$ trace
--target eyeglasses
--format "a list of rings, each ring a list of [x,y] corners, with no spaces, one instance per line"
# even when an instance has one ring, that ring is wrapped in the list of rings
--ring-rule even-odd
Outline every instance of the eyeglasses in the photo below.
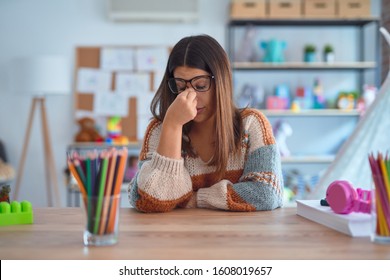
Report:
[[[168,81],[168,85],[172,93],[177,94],[179,94],[184,91],[187,87],[187,83],[191,83],[190,84],[195,91],[200,92],[204,92],[209,90],[211,85],[211,80],[214,79],[214,76],[204,75],[200,75],[202,76],[197,76],[189,80],[187,80],[179,78],[170,78]]]

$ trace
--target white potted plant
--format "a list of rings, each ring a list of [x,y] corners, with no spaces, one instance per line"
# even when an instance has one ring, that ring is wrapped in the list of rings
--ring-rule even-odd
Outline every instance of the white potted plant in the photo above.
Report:
[[[330,63],[334,62],[334,58],[335,59],[333,46],[329,44],[327,44],[326,46],[325,44],[323,51],[324,61],[328,63]]]

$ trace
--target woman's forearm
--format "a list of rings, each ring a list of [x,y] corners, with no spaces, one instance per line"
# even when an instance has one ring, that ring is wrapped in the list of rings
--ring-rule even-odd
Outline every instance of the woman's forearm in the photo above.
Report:
[[[166,119],[163,123],[159,143],[157,149],[157,153],[163,156],[174,159],[181,159],[181,150],[182,130],[182,126],[177,124],[173,124]]]

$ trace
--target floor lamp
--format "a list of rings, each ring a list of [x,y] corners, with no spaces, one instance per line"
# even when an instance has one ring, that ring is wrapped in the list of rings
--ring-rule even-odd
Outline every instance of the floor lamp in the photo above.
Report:
[[[14,195],[14,200],[18,199],[27,153],[35,111],[40,107],[45,172],[45,176],[48,204],[49,207],[56,206],[60,206],[60,200],[58,182],[56,173],[53,153],[51,143],[46,111],[46,97],[55,94],[65,94],[70,92],[70,70],[66,59],[58,56],[39,56],[41,57],[23,58],[18,58],[13,61],[11,65],[11,90],[15,92],[27,95],[31,98],[31,105],[27,127],[24,140],[22,152],[17,172]],[[55,200],[53,204],[53,196]]]

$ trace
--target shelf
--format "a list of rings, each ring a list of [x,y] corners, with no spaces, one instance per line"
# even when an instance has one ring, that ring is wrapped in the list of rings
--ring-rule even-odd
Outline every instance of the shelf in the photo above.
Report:
[[[317,156],[296,156],[282,157],[281,161],[283,162],[281,163],[294,163],[292,164],[299,163],[304,163],[302,164],[309,163],[326,163],[326,164],[330,163],[334,160],[335,156],[333,155],[321,155]]]
[[[262,94],[268,96],[274,93],[275,86],[282,83],[287,85],[290,90],[299,87],[313,87],[313,78],[318,78],[324,82],[324,98],[331,100],[335,99],[338,92],[356,89],[362,89],[365,83],[373,83],[378,89],[380,85],[380,38],[379,29],[381,21],[379,17],[369,16],[369,17],[349,19],[332,18],[326,19],[303,18],[297,19],[250,19],[230,20],[227,24],[227,48],[230,59],[236,90],[246,84],[253,85],[253,88],[248,88],[248,95]],[[287,187],[295,187],[294,179],[301,180],[300,184],[314,188],[316,187],[316,181],[333,162],[340,147],[349,136],[359,121],[361,112],[357,110],[323,109],[302,109],[297,112],[290,110],[259,110],[270,119],[273,126],[280,118],[291,124],[294,133],[287,143],[293,156],[281,158],[283,169],[288,172],[294,170],[298,171],[297,176],[285,183]],[[258,44],[262,41],[270,42],[273,38],[285,42],[289,49],[287,61],[280,63],[262,62],[267,50]],[[302,51],[305,45],[310,42],[317,46],[317,62],[303,62]],[[322,49],[327,44],[333,45],[337,51],[337,61],[327,63],[322,60]],[[298,189],[295,197],[306,197],[307,188]],[[246,92],[235,92],[237,97]],[[256,44],[256,50],[248,50]],[[256,90],[261,85],[262,92]],[[295,202],[289,202],[291,206],[295,206]],[[321,37],[317,41],[313,38]],[[256,34],[249,33],[253,30]]]
[[[10,184],[12,182],[13,178],[9,179],[6,180],[0,179],[0,186]]]
[[[336,116],[334,117],[349,116],[359,116],[360,112],[357,110],[350,110],[330,109],[309,109],[305,110],[302,110],[298,112],[295,112],[291,110],[261,110],[265,115],[269,117],[278,116],[288,116],[302,117],[309,116],[307,117],[316,116],[320,116],[329,117]]]
[[[308,18],[302,19],[304,18],[298,19],[253,19],[231,20],[228,24],[231,26],[261,25],[286,26],[292,26],[290,25],[299,26],[363,26],[369,23],[374,22],[379,22],[381,18],[377,17],[364,17],[366,18],[350,19],[337,19],[333,18],[327,19],[317,19],[319,18],[313,19]]]
[[[68,149],[88,149],[88,148],[92,149],[97,148],[109,148],[113,147],[118,148],[126,147],[130,149],[137,148],[141,148],[142,143],[138,142],[130,142],[127,144],[119,144],[103,142],[76,142],[69,145],[68,144]]]
[[[275,63],[253,62],[234,62],[233,65],[234,70],[356,70],[375,69],[377,64],[373,61],[367,61],[365,62],[332,62],[334,63],[316,62],[307,63],[303,62],[293,62]]]
[[[136,154],[138,154],[142,147],[142,143],[140,142],[129,142],[128,144],[122,145],[124,144],[120,144],[101,142],[76,142],[67,146],[67,154],[70,154],[74,152],[82,153],[84,154],[91,151],[100,151],[104,149],[108,149],[113,148],[120,149],[124,147],[128,148],[129,155]]]

